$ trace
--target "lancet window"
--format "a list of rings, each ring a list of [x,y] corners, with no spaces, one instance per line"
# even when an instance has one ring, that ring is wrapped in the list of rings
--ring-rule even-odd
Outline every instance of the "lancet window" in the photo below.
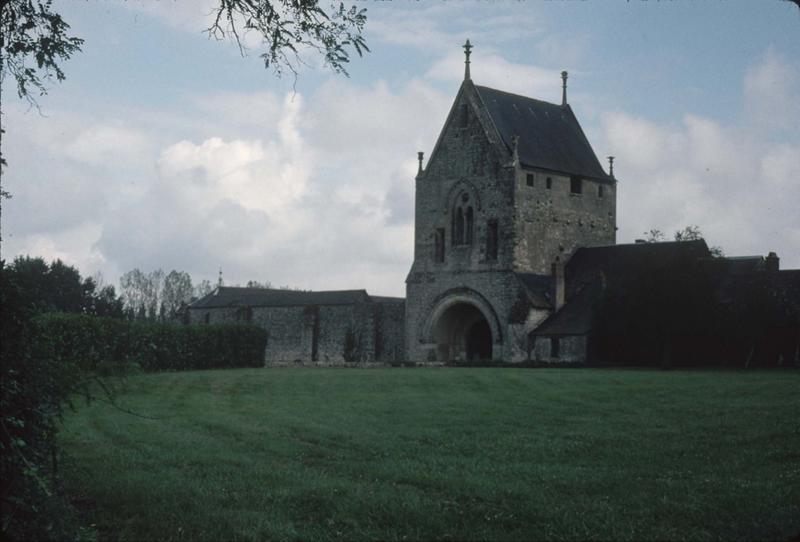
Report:
[[[452,230],[452,241],[453,245],[471,245],[474,237],[474,214],[469,195],[464,191],[456,200],[452,215],[453,219]]]

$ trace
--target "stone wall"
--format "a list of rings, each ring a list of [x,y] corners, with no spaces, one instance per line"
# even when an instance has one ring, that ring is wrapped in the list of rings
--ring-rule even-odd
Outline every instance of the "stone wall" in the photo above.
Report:
[[[390,302],[378,302],[374,303],[375,317],[375,361],[382,362],[399,362],[406,361],[405,342],[405,303],[401,301],[392,301]]]
[[[519,168],[516,172],[515,213],[516,242],[514,247],[516,267],[521,271],[543,274],[550,273],[551,264],[558,258],[563,263],[577,247],[586,246],[614,245],[616,236],[616,185],[580,178],[581,193],[572,193],[570,176]]]
[[[540,336],[536,338],[531,354],[532,361],[548,363],[586,363],[586,336],[572,336],[544,337]],[[558,356],[553,356],[553,341],[558,341]]]
[[[190,309],[189,318],[191,324],[203,324],[250,323],[262,327],[269,332],[265,354],[265,364],[316,363],[327,365],[340,365],[352,363],[391,362],[404,360],[404,303],[399,300],[390,302],[337,305],[309,305],[262,307],[251,307],[251,321],[245,321],[243,309],[235,307]]]

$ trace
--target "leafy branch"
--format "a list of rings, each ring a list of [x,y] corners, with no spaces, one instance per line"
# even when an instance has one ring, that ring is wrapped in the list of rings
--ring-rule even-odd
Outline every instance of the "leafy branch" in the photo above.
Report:
[[[366,9],[359,9],[355,6],[346,7],[344,3],[332,4],[328,12],[320,8],[318,0],[220,0],[219,6],[214,11],[214,22],[205,31],[209,36],[219,40],[231,37],[235,40],[242,55],[247,54],[244,38],[247,33],[255,32],[267,50],[259,55],[266,68],[271,68],[279,78],[287,68],[296,79],[299,67],[303,62],[300,51],[304,48],[311,49],[322,55],[324,62],[336,73],[348,76],[346,68],[353,50],[360,56],[369,51],[362,33],[366,20]]]

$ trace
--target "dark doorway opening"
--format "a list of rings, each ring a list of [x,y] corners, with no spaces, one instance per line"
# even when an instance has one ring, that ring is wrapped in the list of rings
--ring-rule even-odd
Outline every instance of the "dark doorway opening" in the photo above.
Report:
[[[488,322],[481,311],[474,305],[467,303],[459,303],[450,307],[443,313],[435,324],[434,337],[437,344],[437,361],[469,361],[492,360],[492,332]]]
[[[492,352],[491,329],[484,318],[473,324],[467,332],[466,339],[466,357],[468,361],[491,360]]]

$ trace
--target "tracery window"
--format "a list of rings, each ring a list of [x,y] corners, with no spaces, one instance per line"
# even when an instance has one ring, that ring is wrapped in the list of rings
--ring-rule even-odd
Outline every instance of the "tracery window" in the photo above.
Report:
[[[470,200],[469,194],[464,192],[457,199],[453,209],[452,240],[453,245],[472,245],[474,234],[474,212]]]

